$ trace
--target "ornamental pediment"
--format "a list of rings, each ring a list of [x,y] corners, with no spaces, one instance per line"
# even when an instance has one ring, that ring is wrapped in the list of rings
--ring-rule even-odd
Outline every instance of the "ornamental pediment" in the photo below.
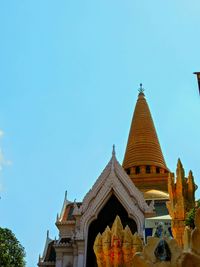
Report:
[[[88,230],[89,225],[92,221],[96,219],[99,213],[111,196],[114,194],[123,206],[127,212],[130,218],[133,218],[137,224],[138,230],[141,234],[144,222],[145,214],[148,213],[153,213],[153,209],[152,205],[148,206],[144,199],[143,195],[139,190],[133,183],[120,164],[116,158],[115,153],[113,153],[111,159],[95,183],[92,188],[86,195],[83,200],[82,204],[76,212],[81,215],[80,221],[77,233],[77,239],[84,239]]]

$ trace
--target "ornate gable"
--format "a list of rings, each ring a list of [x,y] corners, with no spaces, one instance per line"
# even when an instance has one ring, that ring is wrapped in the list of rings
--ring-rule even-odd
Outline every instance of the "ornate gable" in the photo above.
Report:
[[[145,214],[148,213],[152,213],[153,211],[152,207],[147,205],[141,192],[136,187],[131,180],[117,160],[115,155],[115,151],[113,147],[113,151],[111,159],[100,176],[95,183],[90,191],[86,195],[83,200],[82,204],[78,210],[76,210],[77,214],[81,214],[80,223],[79,221],[78,229],[76,232],[75,238],[81,240],[86,239],[87,237],[88,228],[91,222],[97,218],[98,214],[113,193],[115,195],[126,210],[130,218],[134,219],[137,225],[138,232],[141,234],[143,229]]]

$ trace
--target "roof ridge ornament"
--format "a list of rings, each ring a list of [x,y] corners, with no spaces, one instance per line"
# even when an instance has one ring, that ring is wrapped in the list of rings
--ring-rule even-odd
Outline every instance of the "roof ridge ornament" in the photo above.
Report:
[[[193,75],[194,73],[197,77],[197,79],[199,92],[200,95],[200,72],[194,72]]]
[[[64,200],[68,201],[67,200],[67,191],[66,189],[65,194]]]
[[[112,156],[111,161],[111,172],[114,171],[114,163],[116,159],[115,145],[113,144]]]
[[[112,156],[115,156],[116,154],[115,148],[115,144],[113,144]]]
[[[47,239],[49,239],[49,230],[47,230]]]
[[[141,82],[140,85],[140,86],[138,90],[139,91],[139,95],[144,95],[144,93],[145,89],[143,87]]]

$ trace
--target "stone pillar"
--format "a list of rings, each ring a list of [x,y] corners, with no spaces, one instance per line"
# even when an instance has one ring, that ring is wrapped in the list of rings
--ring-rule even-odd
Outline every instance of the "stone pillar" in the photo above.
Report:
[[[146,172],[146,166],[140,166],[141,174],[145,174]]]
[[[64,267],[62,265],[63,257],[62,253],[57,252],[56,255],[56,267]]]
[[[73,254],[74,258],[73,263],[73,267],[77,267],[78,265],[78,255],[77,246],[75,245],[73,245]]]
[[[85,245],[84,241],[77,241],[78,253],[78,257],[77,262],[78,260],[77,267],[84,267],[84,257],[85,249]]]
[[[160,168],[160,173],[163,174],[165,173],[165,170],[162,168]]]
[[[73,267],[77,267],[78,260],[78,256],[76,255],[74,255]]]
[[[135,174],[136,172],[136,168],[135,167],[131,167],[131,174]]]
[[[156,173],[156,167],[155,166],[151,166],[151,173]]]

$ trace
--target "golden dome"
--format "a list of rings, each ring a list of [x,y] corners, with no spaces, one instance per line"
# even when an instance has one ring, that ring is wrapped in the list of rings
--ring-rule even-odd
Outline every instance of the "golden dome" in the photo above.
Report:
[[[169,199],[169,194],[165,192],[158,190],[149,190],[145,192],[144,191],[144,196],[145,200],[150,200],[154,199],[155,200],[159,200],[163,199],[164,200]]]

